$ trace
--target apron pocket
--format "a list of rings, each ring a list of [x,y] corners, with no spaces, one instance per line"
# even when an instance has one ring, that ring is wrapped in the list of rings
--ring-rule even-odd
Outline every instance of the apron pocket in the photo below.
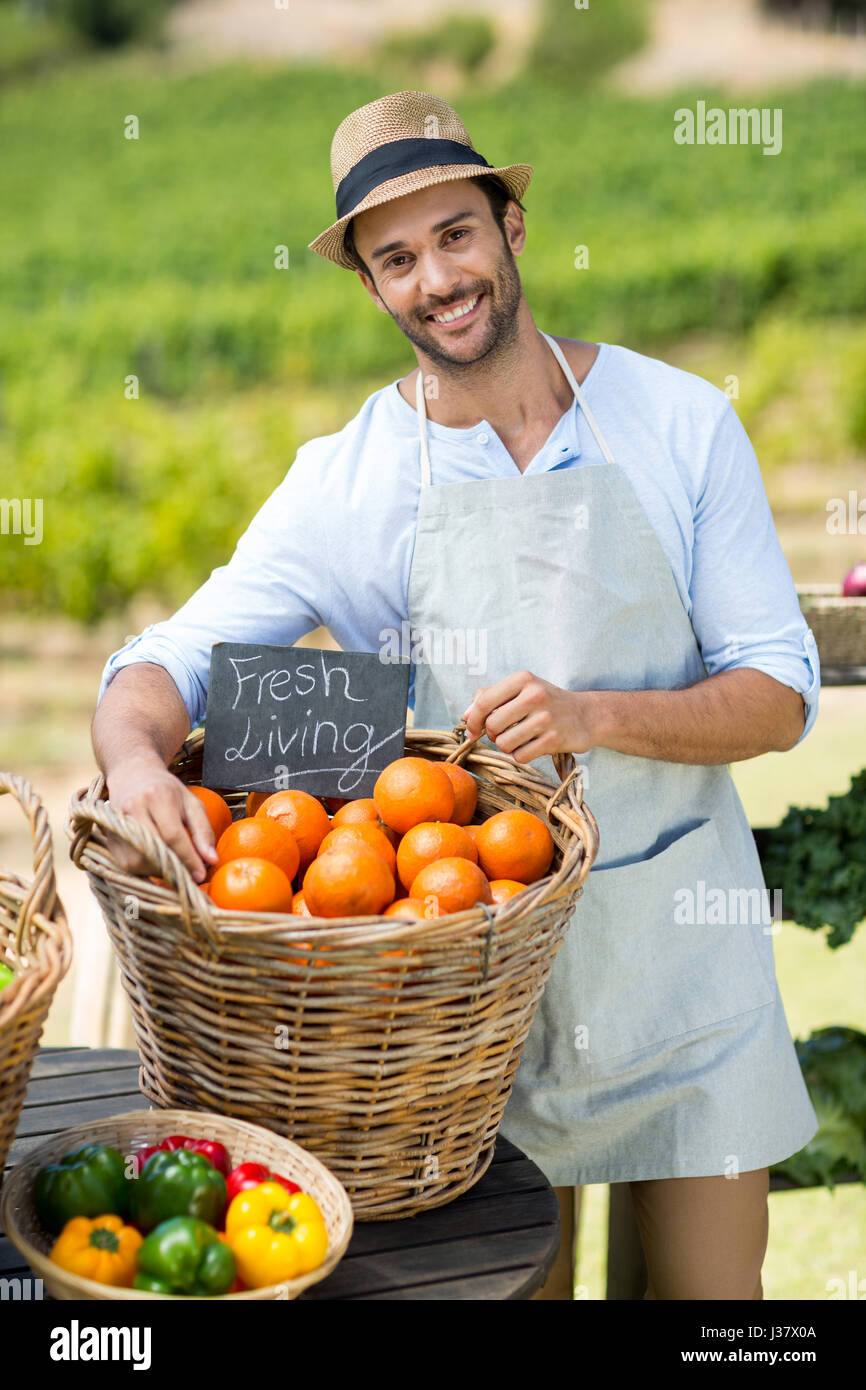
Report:
[[[746,865],[737,872],[722,845],[714,821],[707,819],[688,830],[663,849],[648,858],[615,867],[591,868],[572,926],[580,941],[580,973],[574,995],[579,1016],[573,1021],[589,1064],[637,1051],[770,1003],[775,997],[775,978],[770,982],[756,936],[769,923],[769,907],[763,889],[742,890],[750,875]]]

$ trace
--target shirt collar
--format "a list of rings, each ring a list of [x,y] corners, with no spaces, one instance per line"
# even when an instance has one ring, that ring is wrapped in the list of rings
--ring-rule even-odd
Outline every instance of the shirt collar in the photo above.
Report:
[[[577,426],[578,402],[574,397],[571,406],[559,419],[549,437],[524,473],[544,472],[580,457],[581,450]],[[468,450],[497,448],[503,451],[505,447],[488,421],[484,418],[476,425],[466,428],[451,427],[427,418],[428,438],[457,445]],[[404,398],[398,387],[398,378],[386,388],[388,404],[403,425],[418,433],[418,412]]]

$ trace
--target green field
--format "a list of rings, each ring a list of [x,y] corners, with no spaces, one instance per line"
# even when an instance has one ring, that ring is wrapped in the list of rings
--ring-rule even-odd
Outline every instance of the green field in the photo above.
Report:
[[[370,392],[414,366],[408,344],[352,276],[305,249],[334,216],[328,154],[332,132],[347,111],[379,94],[382,81],[371,72],[233,67],[168,74],[147,54],[80,62],[6,85],[0,109],[0,201],[0,471],[6,496],[44,498],[43,544],[0,548],[0,587],[31,607],[92,621],[144,589],[175,607],[224,559],[252,514],[290,467],[300,442],[341,427]],[[591,100],[527,77],[492,95],[467,87],[457,104],[479,148],[493,161],[525,160],[536,170],[524,200],[530,240],[519,264],[533,314],[544,329],[690,360],[721,387],[732,373],[739,381],[738,407],[769,479],[788,464],[818,465],[811,494],[801,505],[823,509],[822,469],[850,468],[866,451],[866,262],[862,254],[862,179],[866,156],[863,88],[824,83],[772,98],[784,108],[784,151],[768,159],[758,146],[694,147],[675,145],[673,112],[697,94],[631,101],[596,91]],[[578,245],[589,248],[589,269],[574,268]],[[288,269],[275,269],[275,247],[288,247]],[[136,117],[138,139],[124,137]]]

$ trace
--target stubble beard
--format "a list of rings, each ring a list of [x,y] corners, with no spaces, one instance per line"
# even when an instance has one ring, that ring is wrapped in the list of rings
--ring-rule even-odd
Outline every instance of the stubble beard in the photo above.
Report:
[[[413,316],[408,318],[388,309],[389,314],[406,337],[445,373],[457,375],[487,359],[492,362],[516,343],[518,336],[518,314],[522,296],[522,287],[515,259],[509,248],[503,246],[503,253],[497,265],[493,281],[478,281],[468,293],[461,296],[462,301],[479,292],[485,295],[486,322],[481,342],[470,357],[460,356],[459,349],[453,354],[436,334],[435,328],[426,329],[426,320]]]

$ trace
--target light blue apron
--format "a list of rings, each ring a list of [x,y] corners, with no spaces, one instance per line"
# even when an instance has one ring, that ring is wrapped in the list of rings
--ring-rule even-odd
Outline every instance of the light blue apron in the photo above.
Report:
[[[600,848],[531,1026],[500,1131],[529,1155],[556,1186],[734,1173],[770,1165],[799,1150],[817,1130],[775,977],[771,907],[752,833],[727,766],[697,766],[636,757],[598,748],[577,755],[585,771],[584,795],[599,825]],[[422,481],[407,612],[413,633],[483,631],[488,649],[485,672],[450,659],[461,644],[428,640],[415,670],[415,728],[452,729],[477,690],[523,668],[564,689],[675,689],[703,680],[708,674],[664,552],[625,474],[615,462],[558,343],[545,334],[607,462],[511,478],[432,486],[422,374],[416,380]],[[550,757],[532,763],[558,785]]]

